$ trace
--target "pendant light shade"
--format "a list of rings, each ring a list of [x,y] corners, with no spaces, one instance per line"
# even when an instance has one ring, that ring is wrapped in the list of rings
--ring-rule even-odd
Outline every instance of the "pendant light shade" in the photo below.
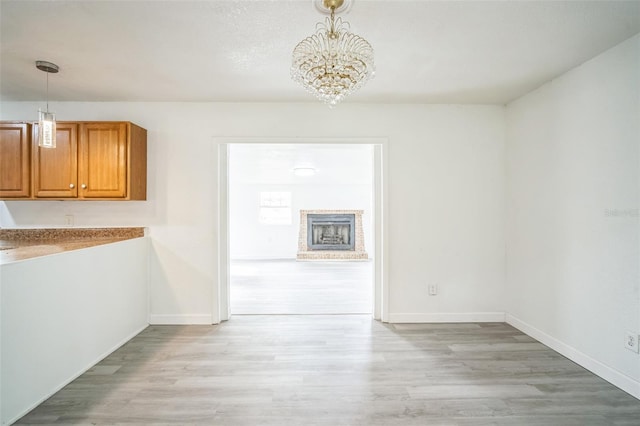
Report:
[[[38,69],[47,73],[46,88],[46,111],[39,110],[38,129],[38,146],[45,148],[56,148],[56,125],[55,114],[49,111],[48,100],[48,79],[49,73],[56,73],[59,71],[59,67],[55,64],[45,61],[36,61],[36,66]]]
[[[46,148],[56,148],[56,127],[55,114],[50,112],[46,111],[39,110],[38,131],[38,146]]]

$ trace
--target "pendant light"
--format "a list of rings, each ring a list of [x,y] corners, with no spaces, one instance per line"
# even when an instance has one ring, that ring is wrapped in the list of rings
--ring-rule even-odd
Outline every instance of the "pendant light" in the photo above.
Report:
[[[38,146],[45,148],[56,148],[56,127],[55,114],[49,111],[48,98],[49,87],[48,80],[49,73],[58,73],[59,69],[57,65],[50,62],[40,60],[35,62],[38,69],[47,73],[46,82],[46,112],[39,109],[38,132]]]

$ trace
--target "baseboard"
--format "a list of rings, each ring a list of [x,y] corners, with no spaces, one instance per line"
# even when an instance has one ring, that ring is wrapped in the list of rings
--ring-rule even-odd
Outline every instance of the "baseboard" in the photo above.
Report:
[[[449,323],[472,322],[505,322],[505,316],[504,312],[470,312],[468,313],[390,313],[388,319],[390,323]]]
[[[149,314],[149,324],[152,325],[211,325],[213,322],[211,314],[170,314],[166,315],[160,314]]]
[[[595,374],[638,399],[640,399],[640,382],[635,380],[600,362],[523,321],[507,313],[506,318],[507,323],[535,339]]]
[[[262,261],[266,260],[283,261],[295,261],[296,259],[295,254],[290,257],[272,256],[268,255],[254,256],[235,256],[229,260],[232,262],[235,261]]]
[[[63,388],[86,372],[126,343],[141,332],[148,327],[148,323],[144,325],[121,340],[112,347],[100,355],[93,361],[83,367],[76,373],[56,387],[46,395],[32,404],[25,410],[18,415],[9,420],[6,424],[10,425],[17,421]]]

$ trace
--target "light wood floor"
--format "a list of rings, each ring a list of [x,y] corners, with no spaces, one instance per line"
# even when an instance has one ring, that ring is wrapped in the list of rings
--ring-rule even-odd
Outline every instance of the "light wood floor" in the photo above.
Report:
[[[459,324],[387,325],[372,320],[366,315],[289,316],[238,316],[219,326],[151,326],[103,361],[21,419],[18,424],[161,425],[516,425],[562,426],[567,425],[639,425],[640,402],[506,324]]]
[[[308,262],[282,259],[284,260],[233,260],[230,266],[231,314],[340,314],[371,313],[373,301],[373,261],[367,261],[318,261]]]

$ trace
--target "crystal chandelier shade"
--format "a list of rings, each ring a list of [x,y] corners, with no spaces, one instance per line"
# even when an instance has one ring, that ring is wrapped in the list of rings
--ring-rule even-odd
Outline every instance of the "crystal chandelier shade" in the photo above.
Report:
[[[349,23],[339,18],[335,18],[335,6],[331,5],[331,16],[316,25],[316,33],[304,39],[294,48],[291,72],[292,79],[300,84],[308,91],[324,102],[332,106],[336,105],[348,95],[356,91],[375,75],[373,49],[367,40],[351,32]]]

